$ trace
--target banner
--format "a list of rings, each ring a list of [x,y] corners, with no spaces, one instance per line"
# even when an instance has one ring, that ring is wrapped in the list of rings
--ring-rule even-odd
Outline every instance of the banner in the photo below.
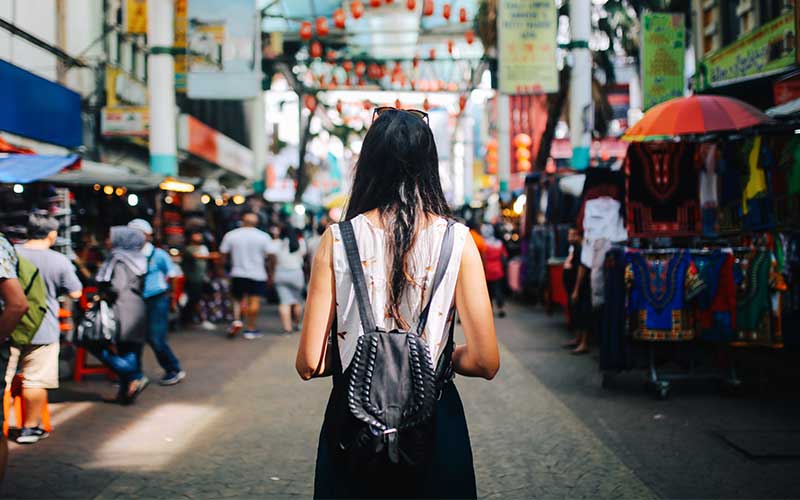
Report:
[[[178,144],[179,148],[247,179],[254,177],[254,156],[251,150],[188,114],[181,114],[179,118],[179,125]]]
[[[174,17],[174,48],[177,49],[174,59],[175,87],[176,92],[181,93],[186,93],[186,75],[188,71],[188,57],[185,53],[187,46],[187,33],[188,27],[187,4],[188,0],[175,0]]]
[[[145,107],[125,106],[120,106],[116,107],[103,107],[101,115],[101,134],[105,137],[147,137],[149,134],[149,108]]]
[[[558,90],[558,72],[556,64],[557,32],[557,9],[553,0],[499,0],[497,25],[499,56],[499,92],[505,94],[553,93]]]
[[[780,71],[794,64],[796,60],[796,31],[794,10],[790,10],[778,18],[738,38],[734,43],[706,55],[700,62],[696,77],[698,86],[700,90],[735,82],[740,80]]]
[[[684,95],[685,83],[684,71],[685,65],[685,32],[684,15],[680,13],[649,13],[643,15],[643,27],[641,51],[642,93],[644,110],[667,100]]]
[[[132,34],[147,34],[147,0],[124,0],[124,28],[127,33]]]
[[[259,19],[254,0],[227,0],[221,9],[219,0],[191,0],[188,4],[188,56],[187,95],[193,99],[230,99],[239,100],[255,97],[261,89],[260,30],[258,25]]]

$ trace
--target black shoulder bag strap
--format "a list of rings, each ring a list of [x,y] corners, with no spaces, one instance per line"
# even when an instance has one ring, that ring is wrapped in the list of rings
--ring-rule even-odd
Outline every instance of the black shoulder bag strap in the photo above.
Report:
[[[420,337],[424,332],[433,298],[444,278],[452,253],[454,241],[453,227],[454,223],[453,219],[448,219],[447,226],[442,242],[438,261],[430,293],[427,304],[421,312],[414,332]]]
[[[374,317],[365,278],[352,224],[350,219],[339,224],[339,227],[346,253],[355,292],[358,309],[361,322],[364,333],[374,332],[377,328],[377,324]]]

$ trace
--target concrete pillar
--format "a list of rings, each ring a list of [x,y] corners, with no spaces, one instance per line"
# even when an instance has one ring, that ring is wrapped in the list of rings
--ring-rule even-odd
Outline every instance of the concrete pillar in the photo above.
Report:
[[[572,167],[578,170],[588,168],[590,161],[591,134],[593,127],[594,115],[591,90],[592,80],[592,57],[588,45],[591,32],[591,0],[570,0],[570,23],[572,54],[574,62],[571,78],[570,89],[570,126],[572,150]]]
[[[150,118],[149,146],[150,150],[150,168],[153,173],[172,176],[177,175],[176,112],[174,81],[174,59],[172,53],[172,46],[174,41],[173,28],[174,6],[172,0],[147,0],[147,34],[150,53],[148,60],[148,83]]]
[[[510,99],[508,95],[501,94],[497,95],[498,105],[497,115],[498,119],[497,127],[498,135],[498,174],[499,188],[501,199],[505,200],[510,195],[509,189],[511,158],[510,116]]]
[[[265,171],[267,152],[267,137],[265,121],[265,116],[266,110],[263,90],[259,91],[256,97],[250,100],[252,116],[250,122],[250,144],[254,154],[253,177],[254,180],[263,179]]]

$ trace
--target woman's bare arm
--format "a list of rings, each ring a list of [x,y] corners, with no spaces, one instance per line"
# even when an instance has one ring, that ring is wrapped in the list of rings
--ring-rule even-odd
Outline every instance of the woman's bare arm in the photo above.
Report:
[[[492,309],[481,258],[474,240],[468,236],[464,245],[455,295],[456,307],[466,339],[466,344],[457,346],[453,355],[454,368],[457,373],[467,376],[481,377],[491,380],[499,369],[499,354],[494,325]]]
[[[319,247],[313,260],[301,336],[296,361],[296,369],[301,378],[305,380],[326,375],[329,368],[325,362],[328,337],[335,313],[335,284],[333,266],[333,238],[330,228],[322,236]]]

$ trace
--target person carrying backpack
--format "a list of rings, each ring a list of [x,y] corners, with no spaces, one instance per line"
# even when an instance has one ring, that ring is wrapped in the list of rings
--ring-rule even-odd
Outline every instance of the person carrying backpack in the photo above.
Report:
[[[345,222],[331,226],[324,235],[313,263],[296,367],[302,379],[333,375],[333,388],[322,427],[317,456],[314,497],[320,498],[387,497],[476,498],[476,489],[472,455],[464,411],[452,378],[456,374],[493,379],[499,368],[499,357],[491,307],[480,255],[466,227],[447,219],[448,209],[440,183],[436,147],[424,111],[378,108],[362,147]],[[456,310],[461,320],[466,344],[456,346],[452,338]]]
[[[70,260],[64,255],[51,249],[57,238],[58,221],[50,216],[33,214],[29,216],[27,227],[28,240],[15,248],[20,259],[20,277],[27,293],[31,307],[30,312],[44,306],[44,312],[40,325],[24,333],[19,326],[12,335],[12,343],[9,362],[5,374],[6,386],[10,384],[19,367],[23,375],[22,396],[26,410],[16,442],[22,444],[34,444],[50,435],[41,427],[41,415],[43,406],[47,404],[47,390],[59,388],[59,378],[60,326],[58,316],[59,307],[58,296],[64,291],[71,299],[78,299],[82,294],[82,285]],[[32,272],[23,271],[29,265]],[[37,283],[37,277],[42,283]]]

